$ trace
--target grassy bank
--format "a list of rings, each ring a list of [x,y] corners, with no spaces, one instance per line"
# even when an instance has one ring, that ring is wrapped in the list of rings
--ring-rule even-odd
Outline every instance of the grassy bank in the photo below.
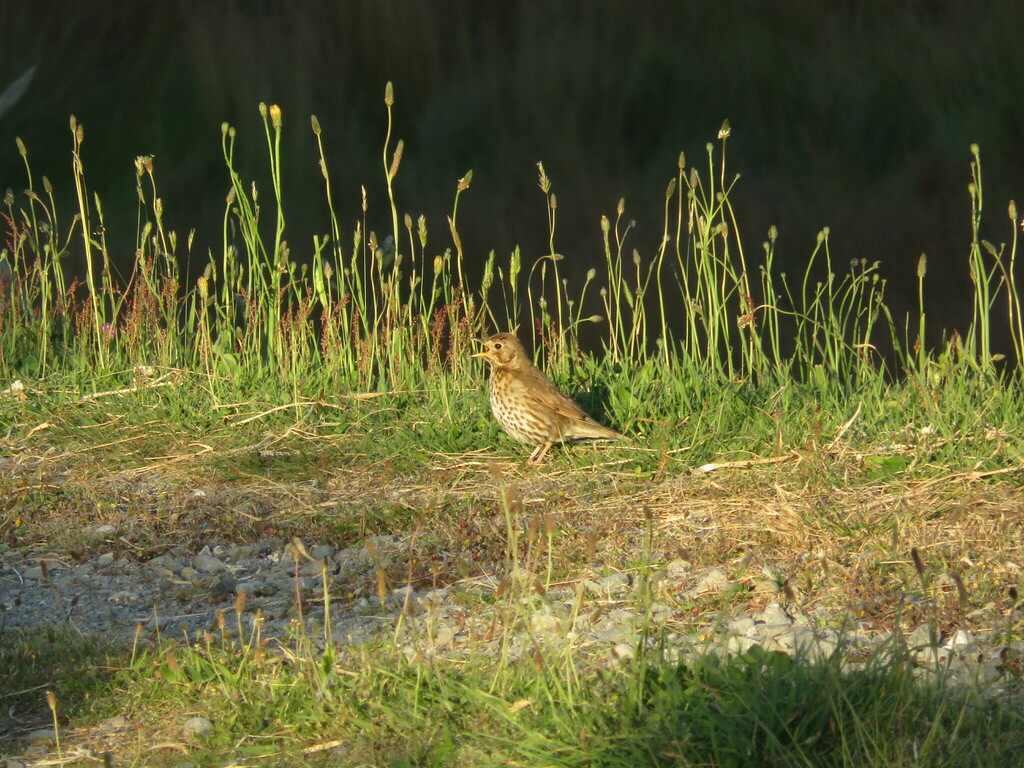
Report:
[[[387,231],[368,231],[369,211],[337,212],[317,119],[310,124],[324,182],[324,232],[310,244],[288,242],[288,202],[280,184],[281,110],[261,106],[271,186],[262,189],[234,173],[236,128],[224,125],[222,146],[231,189],[222,211],[224,242],[218,253],[193,253],[189,235],[166,229],[153,157],[137,159],[138,233],[132,245],[105,240],[102,202],[88,191],[83,125],[70,121],[78,210],[58,213],[48,180],[34,176],[23,141],[27,192],[7,195],[5,244],[0,255],[0,421],[3,425],[0,525],[8,551],[62,551],[75,560],[126,546],[141,561],[170,546],[277,536],[355,543],[376,532],[427,538],[416,560],[367,583],[452,583],[482,571],[503,576],[523,567],[572,583],[597,552],[604,568],[643,575],[681,551],[696,564],[780,568],[803,587],[793,602],[828,599],[892,626],[895,595],[923,593],[917,621],[963,627],[977,610],[1000,614],[1006,641],[1020,637],[1019,599],[1011,564],[1019,555],[1019,481],[1024,330],[1016,281],[1017,213],[1011,202],[1006,244],[992,245],[977,236],[985,206],[979,150],[969,168],[975,237],[967,250],[974,321],[935,349],[922,343],[932,275],[920,259],[917,314],[898,318],[886,307],[884,270],[869,260],[833,265],[825,230],[801,275],[775,271],[775,232],[757,250],[747,245],[728,199],[736,181],[727,172],[728,125],[695,163],[681,155],[665,191],[661,246],[652,254],[635,251],[624,203],[600,222],[605,264],[577,285],[562,278],[556,182],[538,165],[538,205],[548,212],[548,252],[489,254],[480,281],[471,278],[459,235],[459,200],[472,192],[472,174],[453,182],[451,213],[444,223],[417,219],[390,193]],[[227,624],[192,644],[108,649],[63,636],[0,636],[11,704],[59,719],[79,744],[103,741],[91,725],[120,714],[145,727],[119,743],[119,760],[144,765],[181,712],[220,712],[213,732],[199,741],[156,748],[166,764],[583,765],[1008,765],[1020,751],[1021,711],[1006,701],[916,680],[903,649],[853,670],[842,652],[825,665],[768,653],[681,663],[654,643],[625,666],[581,655],[568,639],[522,660],[409,658],[395,641],[342,651],[300,634],[281,649],[229,632]],[[501,434],[487,410],[482,365],[469,358],[474,336],[517,327],[555,380],[596,415],[635,439],[619,445],[566,447],[538,471],[519,467],[523,451]],[[390,123],[393,95],[389,86],[382,170],[388,191],[407,159]],[[506,633],[530,619],[514,590],[487,599],[508,602]],[[194,502],[196,487],[245,495],[253,504]],[[124,533],[116,540],[89,541],[82,526],[111,521]],[[131,273],[117,274],[110,253],[130,247],[137,253]],[[64,266],[72,252],[83,255],[87,273],[72,276]],[[1006,350],[991,345],[997,326],[1012,340]],[[812,282],[812,266],[823,262],[830,278]],[[39,696],[45,686],[60,692],[55,702]]]

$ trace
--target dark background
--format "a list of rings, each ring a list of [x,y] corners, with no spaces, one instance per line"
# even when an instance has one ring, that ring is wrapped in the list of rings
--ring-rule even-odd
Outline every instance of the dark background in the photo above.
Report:
[[[460,200],[459,227],[468,257],[478,263],[493,249],[502,261],[519,244],[526,264],[547,251],[546,211],[534,164],[543,160],[559,200],[556,247],[575,276],[604,261],[599,222],[625,196],[628,216],[639,224],[628,244],[651,257],[661,237],[664,192],[681,152],[707,176],[706,142],[715,140],[723,119],[729,118],[728,169],[743,175],[732,197],[748,259],[756,264],[770,224],[779,226],[778,267],[793,276],[801,272],[822,226],[830,226],[833,261],[842,269],[853,258],[881,261],[896,311],[916,307],[916,266],[920,252],[928,253],[927,310],[933,333],[968,323],[969,144],[981,145],[986,206],[985,236],[997,244],[1011,238],[1006,202],[1024,199],[1024,55],[1018,0],[979,3],[870,0],[751,2],[475,2],[456,0],[368,0],[364,2],[129,2],[117,0],[66,3],[11,0],[0,9],[0,91],[32,65],[39,65],[28,91],[0,120],[0,189],[22,190],[27,182],[14,138],[25,140],[36,181],[45,173],[57,188],[65,230],[73,212],[68,119],[72,112],[85,127],[84,162],[89,188],[102,197],[111,251],[126,265],[133,256],[137,210],[133,162],[137,155],[152,154],[169,226],[183,235],[195,228],[192,275],[221,250],[224,198],[230,186],[220,150],[221,122],[238,126],[238,169],[261,186],[266,214],[272,206],[259,102],[280,104],[284,114],[284,195],[292,259],[308,260],[312,235],[330,230],[309,115],[322,123],[339,219],[349,234],[360,217],[360,184],[368,187],[370,228],[384,236],[391,228],[382,169],[385,82],[395,82],[396,133],[407,145],[396,184],[400,213],[427,214],[431,255],[451,245],[446,222],[458,178],[473,169],[473,187]]]

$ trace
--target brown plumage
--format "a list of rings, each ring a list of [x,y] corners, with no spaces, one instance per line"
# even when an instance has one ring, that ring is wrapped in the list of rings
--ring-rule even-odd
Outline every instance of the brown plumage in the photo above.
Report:
[[[508,333],[500,333],[478,341],[484,345],[484,351],[472,355],[487,360],[490,366],[490,381],[489,396],[492,413],[505,432],[519,442],[536,446],[527,463],[533,464],[541,461],[554,442],[583,439],[623,439],[623,435],[594,421],[573,401],[557,389],[542,371],[531,362],[518,338]]]

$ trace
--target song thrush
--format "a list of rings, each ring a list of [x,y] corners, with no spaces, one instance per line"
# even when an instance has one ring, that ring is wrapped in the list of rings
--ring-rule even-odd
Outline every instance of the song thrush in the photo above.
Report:
[[[484,351],[471,356],[485,359],[490,366],[489,396],[492,413],[505,432],[518,442],[537,446],[526,463],[535,464],[541,461],[553,443],[581,439],[623,439],[623,435],[594,421],[573,401],[557,389],[542,371],[531,362],[518,338],[508,333],[499,333],[478,341],[484,345]]]

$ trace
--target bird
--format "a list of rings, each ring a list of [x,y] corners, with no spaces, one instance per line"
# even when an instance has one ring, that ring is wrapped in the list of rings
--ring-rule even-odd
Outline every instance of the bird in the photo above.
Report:
[[[489,397],[492,414],[505,432],[518,442],[536,446],[527,461],[529,465],[539,464],[554,443],[584,439],[625,440],[625,435],[600,424],[588,416],[578,404],[562,393],[530,359],[518,338],[510,333],[497,333],[485,339],[473,339],[483,345],[484,350],[470,356],[484,359],[490,366]]]

